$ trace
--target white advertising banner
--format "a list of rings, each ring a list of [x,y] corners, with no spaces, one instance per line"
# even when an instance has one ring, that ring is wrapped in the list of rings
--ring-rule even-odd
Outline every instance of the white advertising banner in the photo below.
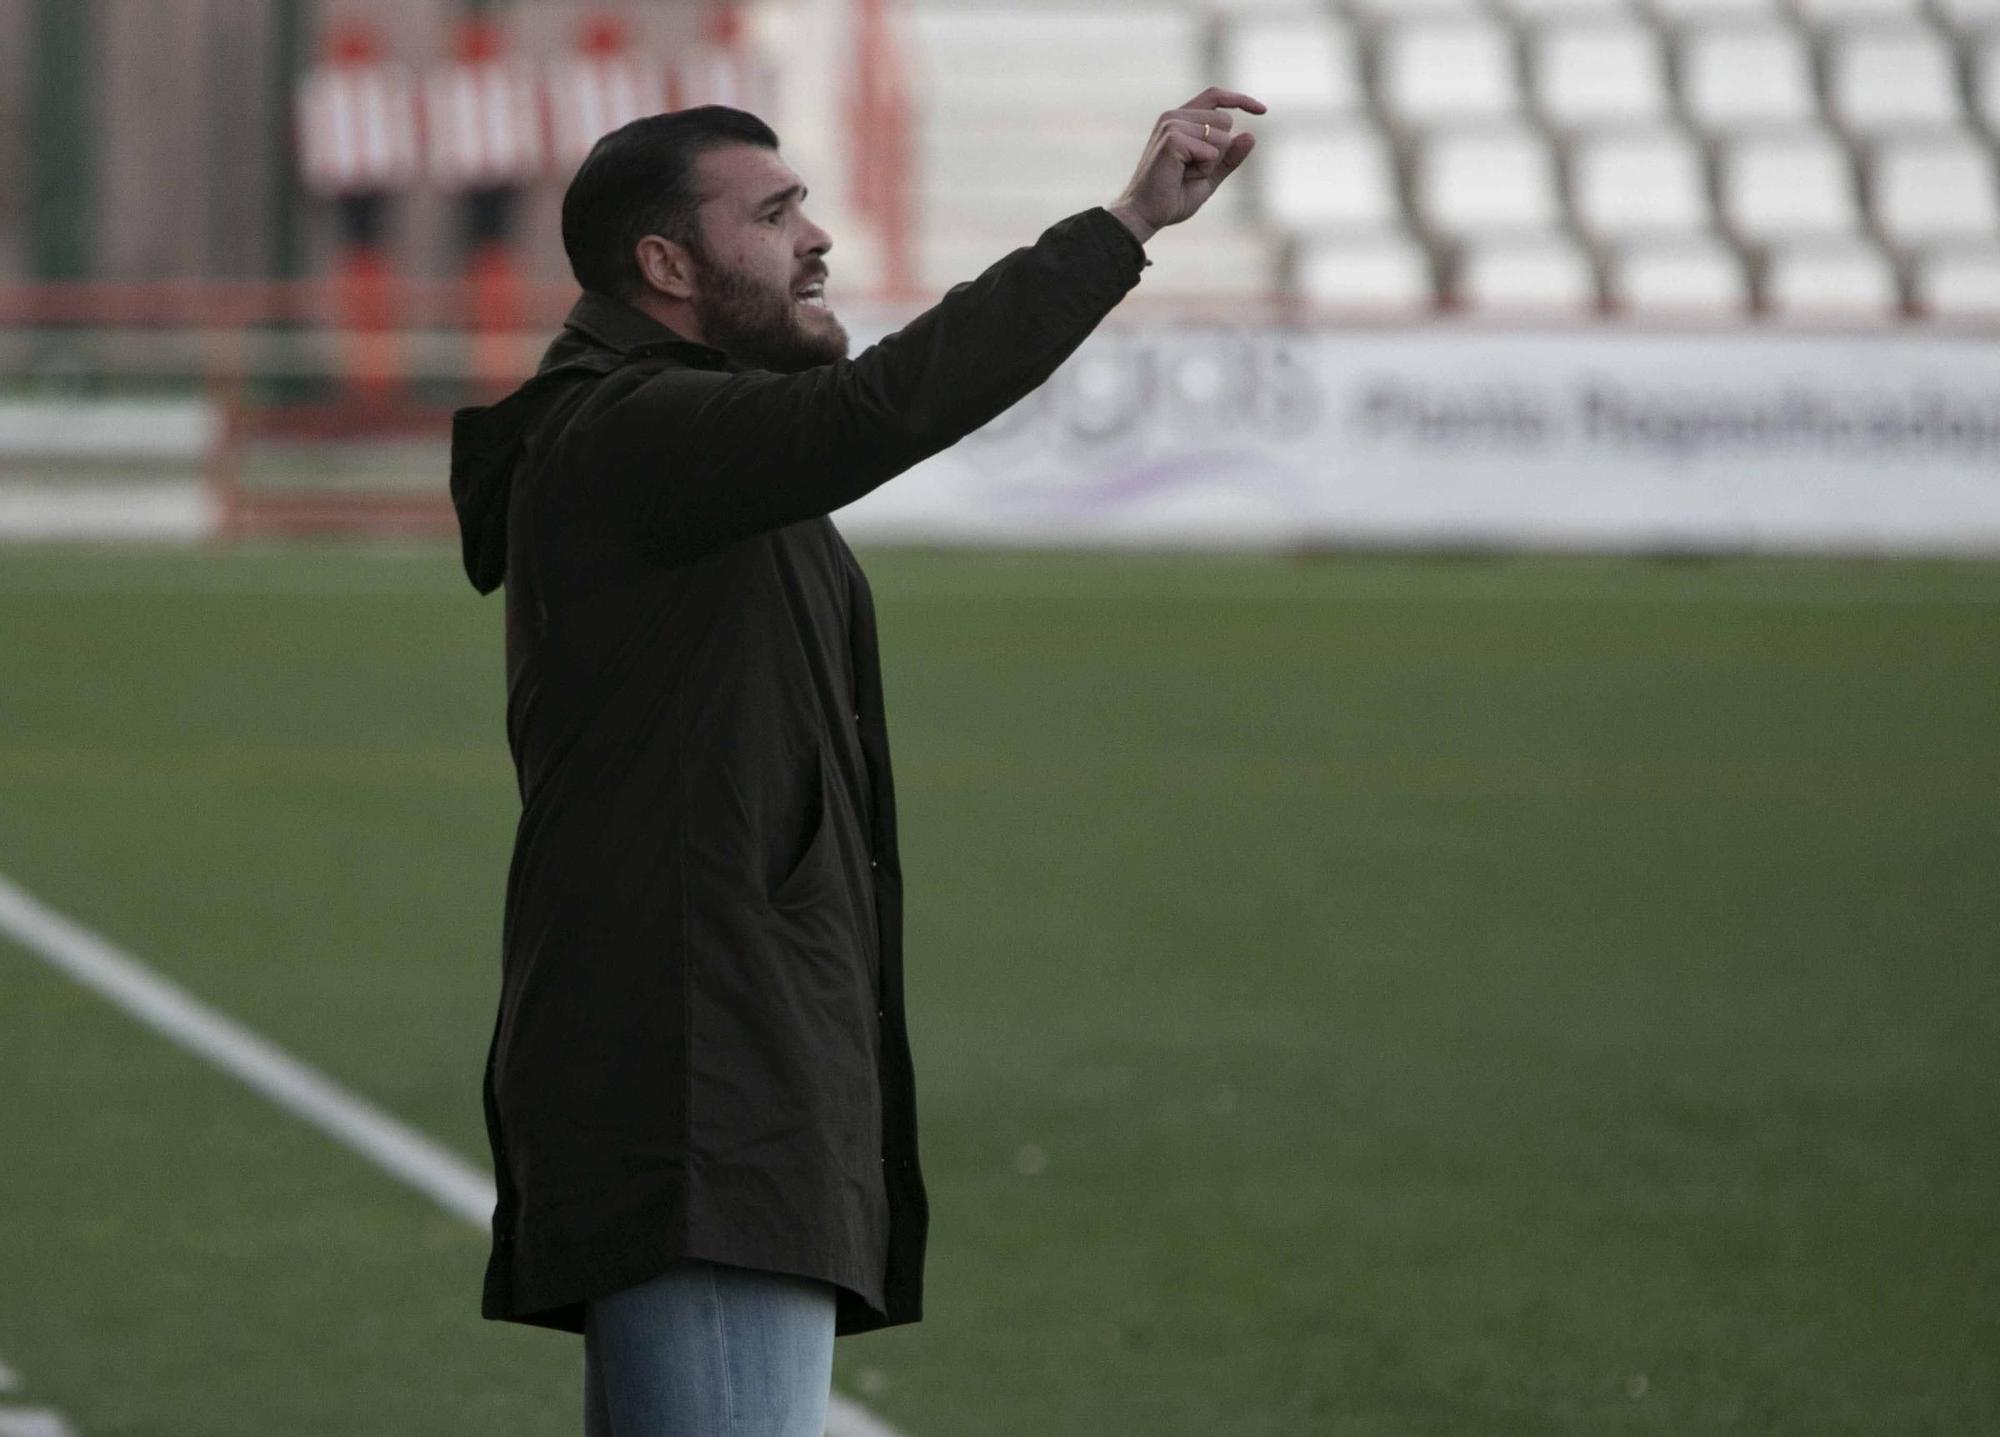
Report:
[[[1592,549],[2000,553],[2000,343],[1976,338],[1900,333],[1841,335],[1771,332],[1479,331],[1446,326],[1370,331],[1200,325],[1139,327],[1109,324],[1094,334],[1041,389],[989,425],[836,515],[841,529],[856,540],[1038,544],[1513,546]],[[887,330],[851,325],[855,353]]]

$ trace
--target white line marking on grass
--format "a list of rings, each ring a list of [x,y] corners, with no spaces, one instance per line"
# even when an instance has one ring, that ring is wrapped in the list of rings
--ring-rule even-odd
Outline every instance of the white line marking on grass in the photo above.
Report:
[[[74,1429],[53,1409],[17,1407],[10,1405],[0,1405],[0,1437],[75,1437]],[[12,1391],[20,1385],[19,1375],[4,1362],[0,1360],[0,1392]]]
[[[33,953],[175,1043],[199,1055],[424,1194],[448,1212],[488,1229],[495,1200],[494,1183],[484,1172],[197,999],[110,942],[49,907],[0,876],[0,929]],[[899,1437],[898,1433],[852,1401],[832,1395],[825,1437]],[[68,1437],[68,1428],[10,1429],[0,1408],[0,1437]],[[54,1414],[25,1413],[28,1418]]]
[[[903,1437],[898,1431],[884,1423],[863,1407],[835,1393],[831,1395],[824,1437]]]
[[[74,1429],[57,1413],[50,1409],[32,1409],[0,1407],[0,1437],[75,1437]]]
[[[74,1429],[56,1412],[50,1409],[33,1409],[0,1407],[0,1437],[75,1437]]]
[[[491,1179],[464,1160],[205,1004],[102,938],[35,899],[0,876],[0,927],[54,966],[174,1042],[204,1058],[432,1198],[441,1207],[478,1225],[489,1224],[496,1196]]]

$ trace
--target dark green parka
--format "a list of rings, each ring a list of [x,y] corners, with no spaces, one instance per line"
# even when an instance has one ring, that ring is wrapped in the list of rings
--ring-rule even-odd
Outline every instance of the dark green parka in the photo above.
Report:
[[[586,292],[530,380],[507,398],[454,415],[450,480],[468,576],[481,594],[505,583],[507,728],[522,805],[505,897],[501,990],[483,1089],[498,1192],[483,1315],[581,1332],[584,1300],[651,1278],[681,1255],[808,1276],[838,1285],[841,1334],[919,1319],[927,1216],[904,1007],[901,879],[874,613],[864,574],[828,515],[1002,413],[1044,381],[1138,281],[1145,251],[1105,208],[1065,218],[856,357],[791,375],[748,369],[609,297]]]

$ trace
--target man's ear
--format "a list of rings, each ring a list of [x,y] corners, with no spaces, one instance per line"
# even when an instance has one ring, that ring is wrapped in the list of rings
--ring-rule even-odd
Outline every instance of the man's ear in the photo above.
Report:
[[[695,295],[694,268],[689,252],[676,242],[657,235],[646,235],[639,240],[635,253],[642,278],[647,288],[667,298],[684,301],[691,300]]]

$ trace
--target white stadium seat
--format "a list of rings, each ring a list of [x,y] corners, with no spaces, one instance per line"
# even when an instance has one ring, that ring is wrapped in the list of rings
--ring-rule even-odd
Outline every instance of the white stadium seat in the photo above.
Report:
[[[920,182],[950,190],[1012,190],[1050,183],[1057,176],[1095,182],[1097,187],[1123,182],[1111,178],[1121,167],[1128,178],[1147,131],[1142,126],[1137,143],[1126,128],[1108,123],[1079,127],[1062,120],[1039,115],[1025,116],[1010,126],[939,121],[915,127],[913,150]]]
[[[1297,251],[1296,289],[1302,298],[1337,307],[1407,311],[1430,308],[1435,297],[1428,255],[1415,241],[1400,232],[1368,236],[1354,236],[1303,243]]]
[[[1724,220],[1749,237],[1762,240],[1807,235],[1829,236],[1849,235],[1858,230],[1859,217],[1851,169],[1844,146],[1823,131],[1803,131],[1785,135],[1740,137],[1724,147],[1720,159],[1720,199]]]
[[[1828,58],[1827,79],[1829,107],[1836,118],[1859,131],[1876,132],[1898,128],[1953,126],[1961,122],[1960,104],[1952,56],[1947,44],[1928,27],[1863,27],[1840,34],[1832,42]]]
[[[1981,141],[1969,132],[1886,142],[1875,153],[1871,170],[1874,215],[1883,232],[1896,242],[1913,245],[1946,239],[1991,238],[2000,235],[2000,184],[1993,155]]]
[[[1920,256],[1915,275],[1915,297],[1920,307],[1939,317],[2000,318],[2000,240],[1989,240],[1982,243],[1944,248]]]
[[[1310,112],[1346,113],[1362,108],[1362,93],[1357,50],[1350,30],[1323,14],[1274,16],[1247,15],[1226,23],[1221,34],[1221,84],[1262,99],[1273,113],[1290,117]]]
[[[1578,220],[1585,230],[1600,237],[1700,233],[1713,227],[1701,156],[1695,142],[1679,128],[1661,127],[1642,131],[1614,131],[1581,137],[1571,149],[1571,191]]]
[[[1973,101],[1977,112],[1990,133],[2000,136],[2000,17],[1996,17],[1994,29],[1976,47],[1973,58]]]
[[[1330,228],[1371,229],[1392,227],[1400,222],[1393,163],[1384,135],[1371,124],[1292,126],[1259,131],[1257,157],[1261,167],[1251,170],[1267,217],[1280,227],[1301,232],[1325,231]]]
[[[1708,236],[1659,241],[1635,241],[1615,248],[1608,265],[1607,285],[1612,304],[1627,313],[1642,314],[1741,312],[1749,300],[1748,272],[1739,253],[1718,238]]]
[[[1537,132],[1520,125],[1496,125],[1477,129],[1439,132],[1429,137],[1419,157],[1416,178],[1416,202],[1426,222],[1444,233],[1460,235],[1481,231],[1546,231],[1554,228],[1558,219],[1558,201],[1552,157],[1545,139]]]
[[[1530,25],[1545,23],[1603,20],[1612,21],[1634,19],[1637,13],[1636,0],[1495,0],[1499,10],[1520,22]]]
[[[1482,18],[1487,12],[1482,0],[1352,0],[1353,11],[1370,24],[1391,25],[1421,20]]]
[[[1152,264],[1145,268],[1136,294],[1148,300],[1169,296],[1262,299],[1274,292],[1279,282],[1283,240],[1278,236],[1259,231],[1218,227],[1204,234],[1191,225],[1168,227],[1145,246]]]
[[[1965,35],[1990,30],[2000,25],[2000,0],[1936,0],[1937,9],[1949,26]]]
[[[1207,23],[1183,7],[1147,3],[1115,8],[1074,3],[1038,4],[1031,9],[984,0],[908,7],[900,39],[913,86],[915,219],[913,245],[919,284],[936,288],[970,279],[1010,249],[1031,242],[1051,218],[1105,202],[1130,175],[1143,137],[1162,111],[1215,79],[1205,58]],[[1252,241],[1241,236],[1241,195],[1216,215],[1232,254],[1250,246],[1245,275],[1259,272]],[[1219,268],[1214,282],[1235,293],[1242,281]],[[1153,289],[1165,288],[1164,260],[1145,277]]]
[[[1015,245],[1031,242],[1039,231],[1033,220],[1042,215],[1060,215],[1107,202],[1122,181],[1111,177],[1131,174],[1135,151],[1130,135],[1136,116],[1123,125],[1097,123],[1075,128],[1042,120],[1001,126],[967,123],[957,117],[938,116],[933,122],[915,126],[913,199],[917,228],[959,234],[983,230],[1000,243],[987,263]],[[948,283],[979,273],[976,269],[962,273],[943,272],[934,277]]]
[[[1862,22],[1913,22],[1922,19],[1921,0],[1793,0],[1801,16],[1808,24],[1818,27],[1837,27]]]
[[[1640,23],[1601,23],[1546,26],[1531,38],[1530,63],[1540,109],[1556,126],[1575,127],[1613,122],[1651,121],[1664,118],[1668,111],[1664,59],[1656,33]]]
[[[1190,11],[1174,6],[1105,7],[1072,3],[1026,7],[981,0],[961,5],[908,6],[901,29],[919,103],[927,113],[977,111],[998,118],[1053,104],[1064,113],[1137,110],[1152,117],[1213,81],[1202,61],[1201,21]],[[1089,86],[1078,89],[1078,76],[1089,76]]]
[[[1382,38],[1380,55],[1382,92],[1389,110],[1399,119],[1418,124],[1515,115],[1522,106],[1512,41],[1506,30],[1489,20],[1466,19],[1451,21],[1424,21],[1398,25]]]
[[[1714,130],[1781,124],[1801,124],[1816,120],[1817,113],[1806,49],[1797,33],[1779,25],[1727,25],[1695,31],[1686,38],[1682,54],[1683,94],[1690,116],[1698,125]]]
[[[1665,25],[1676,28],[1734,21],[1767,21],[1776,18],[1781,10],[1780,0],[1650,0],[1649,7]]]
[[[1899,309],[1899,299],[1893,267],[1879,249],[1865,240],[1811,240],[1773,249],[1765,276],[1765,299],[1771,312],[1780,315],[1883,318]]]
[[[1558,234],[1544,237],[1490,240],[1468,244],[1461,257],[1456,293],[1463,304],[1475,310],[1584,311],[1596,306],[1596,284],[1590,260],[1574,242]]]

